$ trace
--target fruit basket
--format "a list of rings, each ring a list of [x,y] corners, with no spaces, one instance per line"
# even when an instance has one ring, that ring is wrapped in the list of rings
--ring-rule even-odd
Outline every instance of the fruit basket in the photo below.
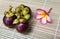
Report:
[[[37,20],[33,17],[34,15],[35,10],[38,8],[42,8],[44,4],[45,0],[0,0],[0,39],[60,39],[60,16],[59,9],[60,11],[59,7],[60,9],[59,4],[60,2],[55,0],[47,0],[46,7],[45,8],[47,12],[48,10],[48,9],[52,7],[53,9],[50,14],[51,19],[52,17],[53,22],[50,24],[46,23],[48,24],[44,25],[40,24],[38,20]],[[31,15],[32,13],[32,17],[29,23],[31,25],[28,25],[32,27],[27,30],[30,32],[23,33],[25,34],[19,33],[14,29],[7,28],[3,23],[3,20],[2,22],[5,10],[9,9],[6,7],[9,7],[9,5],[12,5],[14,8],[19,5],[22,4],[29,6],[31,8],[32,12]]]

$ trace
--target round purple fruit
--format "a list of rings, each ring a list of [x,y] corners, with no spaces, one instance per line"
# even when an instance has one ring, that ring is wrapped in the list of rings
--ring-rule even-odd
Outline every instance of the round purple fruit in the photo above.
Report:
[[[3,22],[7,27],[13,27],[14,24],[13,23],[14,19],[18,18],[13,14],[12,10],[12,6],[9,6],[9,10],[4,13]]]
[[[11,17],[7,17],[5,16],[4,15],[3,22],[7,27],[13,27],[13,22],[15,18],[16,20],[16,16],[15,15]]]
[[[28,28],[28,24],[26,23],[18,23],[16,26],[16,30],[19,32],[23,32]]]

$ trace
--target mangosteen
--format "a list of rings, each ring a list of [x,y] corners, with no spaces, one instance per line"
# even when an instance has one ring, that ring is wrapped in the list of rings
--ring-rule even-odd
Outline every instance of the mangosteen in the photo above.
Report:
[[[28,28],[28,24],[26,23],[22,23],[18,22],[20,23],[16,24],[16,29],[17,31],[22,33],[23,32]]]
[[[6,12],[5,13],[5,14],[3,18],[3,23],[8,27],[13,27],[14,24],[13,23],[14,19],[18,18],[13,14],[14,13],[10,10],[12,10],[12,7],[10,6],[8,11]]]
[[[30,19],[31,15],[30,16],[31,12],[31,11],[29,7],[21,4],[20,6],[19,6],[15,9],[16,13],[17,19],[14,20],[13,24],[17,24],[14,26],[16,26],[16,30],[19,32],[24,32],[28,27],[28,20]]]

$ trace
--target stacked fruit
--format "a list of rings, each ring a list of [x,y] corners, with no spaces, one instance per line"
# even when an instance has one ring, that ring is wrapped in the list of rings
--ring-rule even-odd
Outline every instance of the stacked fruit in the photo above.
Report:
[[[12,6],[9,7],[8,11],[6,11],[3,19],[3,23],[8,27],[16,27],[16,29],[18,32],[22,32],[26,30],[28,27],[28,20],[30,19],[31,15],[30,16],[31,10],[29,7],[22,4],[14,9],[16,10],[14,11],[12,11]]]

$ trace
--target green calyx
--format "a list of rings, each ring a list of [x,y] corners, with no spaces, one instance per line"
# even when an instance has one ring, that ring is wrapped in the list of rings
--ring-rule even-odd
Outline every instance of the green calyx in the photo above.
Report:
[[[12,8],[11,4],[8,9],[8,11],[12,11],[13,6]]]
[[[6,12],[5,14],[6,18],[7,16],[8,18],[13,16],[14,14],[11,12]]]
[[[16,13],[19,13],[20,9],[18,6],[15,10]]]
[[[20,21],[21,22],[25,20],[28,20],[30,18],[29,9],[28,7],[23,5],[22,3],[21,5],[16,8],[15,11],[18,19],[19,17]]]
[[[20,22],[19,19],[15,19],[13,22],[13,24],[16,24]]]
[[[29,13],[29,10],[26,6],[22,12],[24,16],[25,15]]]
[[[21,6],[18,6],[15,10],[16,13],[21,13],[24,8],[24,5],[19,5]]]
[[[27,14],[23,17],[27,20],[31,17],[29,16],[31,15]]]
[[[8,11],[3,14],[7,17],[12,17],[14,15],[12,11],[12,6],[10,4]]]

